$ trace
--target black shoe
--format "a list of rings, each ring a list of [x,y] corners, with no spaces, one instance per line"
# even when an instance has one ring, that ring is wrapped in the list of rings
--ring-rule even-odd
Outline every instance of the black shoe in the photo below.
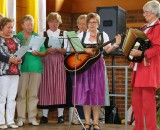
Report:
[[[86,124],[85,123],[85,128],[81,129],[84,130],[90,130],[92,125]],[[86,126],[89,126],[87,129]]]
[[[93,126],[93,130],[101,130],[98,124],[94,124]],[[97,126],[96,128],[94,127]]]
[[[64,123],[64,118],[65,117],[62,116],[58,117],[58,123]]]
[[[40,120],[40,124],[47,124],[48,122],[48,118],[44,116],[42,116]]]

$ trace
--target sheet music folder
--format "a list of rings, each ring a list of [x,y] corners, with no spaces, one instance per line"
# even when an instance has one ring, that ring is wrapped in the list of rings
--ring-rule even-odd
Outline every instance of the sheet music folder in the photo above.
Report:
[[[46,38],[47,37],[33,36],[32,37],[29,43],[29,48],[28,52],[37,51],[39,51],[41,46],[42,46]]]
[[[77,33],[76,35],[75,31],[69,31],[65,33],[67,34],[65,35],[67,35],[71,45],[75,51],[76,52],[84,52],[84,48],[81,43],[79,37],[77,37]]]
[[[29,46],[22,46],[21,48],[14,53],[14,57],[15,56],[19,58],[22,58],[25,53],[29,50]]]

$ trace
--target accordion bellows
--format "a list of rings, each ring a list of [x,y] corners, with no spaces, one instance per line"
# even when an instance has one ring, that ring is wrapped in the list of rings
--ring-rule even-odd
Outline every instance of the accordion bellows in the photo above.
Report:
[[[146,35],[143,31],[137,29],[129,28],[129,30],[128,30],[125,38],[124,41],[122,48],[122,51],[125,56],[126,56],[129,61],[137,62],[141,62],[143,58],[143,55],[139,57],[133,57],[129,55],[131,50],[133,49],[137,49],[142,51],[146,51],[144,50],[150,47],[150,43]]]

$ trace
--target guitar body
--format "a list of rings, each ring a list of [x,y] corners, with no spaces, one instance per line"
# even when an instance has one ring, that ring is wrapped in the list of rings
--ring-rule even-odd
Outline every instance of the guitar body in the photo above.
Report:
[[[101,55],[100,51],[97,51],[95,55],[93,56],[88,55],[90,54],[84,53],[76,53],[78,54],[73,53],[65,57],[64,62],[65,67],[67,71],[71,72],[75,72],[75,68],[76,66],[76,71],[77,73],[81,73],[85,71],[87,69],[95,62],[99,59]]]
[[[75,72],[76,69],[76,73],[81,73],[88,69],[89,67],[99,59],[101,55],[100,48],[104,47],[105,46],[110,43],[115,42],[115,38],[111,39],[111,40],[106,42],[106,43],[101,44],[103,45],[99,45],[99,46],[94,48],[94,52],[96,52],[94,56],[90,56],[90,55],[84,52],[80,53],[73,53],[65,57],[64,61],[64,65],[67,71],[71,72]]]

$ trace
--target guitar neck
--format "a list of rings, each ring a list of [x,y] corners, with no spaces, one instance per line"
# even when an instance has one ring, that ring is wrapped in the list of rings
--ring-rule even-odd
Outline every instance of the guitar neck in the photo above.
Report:
[[[112,39],[107,42],[103,44],[98,46],[99,47],[94,48],[95,52],[96,51],[110,43],[114,42],[115,40],[115,38]],[[77,52],[71,52],[74,53],[87,53],[84,51],[79,51]]]
[[[115,38],[112,39],[107,42],[103,44],[98,46],[98,47],[95,48],[95,52],[96,51],[105,46],[109,44],[110,43],[114,42],[115,40]]]

